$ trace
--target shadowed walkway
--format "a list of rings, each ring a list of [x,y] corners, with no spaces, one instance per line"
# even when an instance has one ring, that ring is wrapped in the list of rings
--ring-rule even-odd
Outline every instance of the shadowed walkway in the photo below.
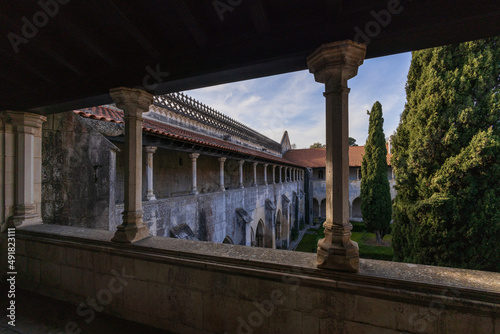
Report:
[[[0,334],[55,334],[76,333],[85,334],[89,333],[126,334],[138,333],[157,334],[171,333],[133,322],[124,320],[100,313],[96,313],[96,317],[88,325],[85,321],[86,318],[80,317],[76,312],[76,306],[71,304],[35,294],[25,290],[16,289],[16,317],[15,328],[7,324],[9,320],[6,316],[6,310],[9,301],[7,297],[7,286],[3,283],[0,287],[1,294],[0,301],[0,309],[2,309],[2,314],[0,320]],[[70,328],[65,328],[69,322],[74,322],[78,327]]]

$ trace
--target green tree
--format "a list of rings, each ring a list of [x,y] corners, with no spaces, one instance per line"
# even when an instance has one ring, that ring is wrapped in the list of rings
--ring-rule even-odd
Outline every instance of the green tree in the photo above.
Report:
[[[327,146],[324,144],[319,143],[321,142],[317,142],[312,145],[310,145],[310,148],[324,148]]]
[[[375,233],[377,243],[381,244],[383,238],[389,231],[392,212],[392,207],[390,191],[390,187],[387,175],[388,171],[387,156],[387,150],[383,128],[382,105],[377,101],[373,106],[370,113],[369,124],[369,134],[365,146],[365,153],[363,157],[361,167],[363,176],[361,182],[361,210],[364,222],[368,230]]]
[[[397,194],[394,205],[394,222],[393,245],[397,261],[485,270],[500,271],[500,187],[500,37],[413,52],[406,88],[407,100],[393,143],[393,153],[392,164],[395,169]]]
[[[349,137],[349,146],[358,146],[358,144],[356,144],[356,139],[352,137]]]

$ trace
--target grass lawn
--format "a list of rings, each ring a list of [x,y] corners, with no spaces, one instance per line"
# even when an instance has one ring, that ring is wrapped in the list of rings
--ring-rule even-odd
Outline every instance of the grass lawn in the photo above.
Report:
[[[390,246],[381,246],[375,245],[375,234],[366,232],[363,222],[351,222],[353,225],[352,236],[352,240],[357,242],[359,246],[361,258],[367,258],[391,261],[393,256],[393,250],[389,243],[392,241],[392,235],[385,235],[383,240]],[[318,227],[313,227],[308,229],[308,231],[316,233],[312,234],[305,234],[302,240],[296,248],[297,251],[308,252],[316,252],[318,240],[324,237],[324,229],[321,223]]]

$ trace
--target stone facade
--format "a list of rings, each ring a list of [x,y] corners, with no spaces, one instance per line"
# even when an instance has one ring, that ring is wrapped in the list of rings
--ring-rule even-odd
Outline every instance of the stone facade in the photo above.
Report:
[[[282,151],[289,149],[288,134],[284,134],[284,144],[279,144],[259,134],[254,142],[248,140],[252,130],[231,119],[234,129],[227,130],[210,123],[225,121],[225,116],[212,112],[213,121],[203,123],[191,114],[207,109],[172,110],[167,108],[168,98],[159,98],[144,115],[144,127],[171,127],[187,136],[203,136],[229,142],[244,153],[210,149],[203,146],[188,145],[183,141],[174,141],[145,131],[143,135],[142,174],[142,219],[153,236],[172,237],[171,228],[186,224],[198,240],[220,243],[227,241],[239,245],[288,248],[291,229],[311,220],[306,208],[309,195],[305,192],[304,181],[298,167],[283,159]],[[121,119],[115,117],[122,111],[113,105],[102,106],[102,115],[88,110],[51,115],[43,130],[43,165],[42,214],[44,223],[93,228],[115,231],[123,221],[126,181],[125,146],[123,137],[124,129]],[[175,95],[170,97],[177,107],[186,102],[183,95]]]
[[[326,172],[325,168],[313,168],[311,173],[312,185],[313,213],[313,217],[325,218],[326,213],[325,207],[326,203],[326,181],[324,176]],[[362,221],[360,193],[361,189],[361,166],[349,167],[349,196],[350,220],[358,221]],[[394,199],[396,195],[395,184],[395,180],[392,166],[388,166],[388,171],[387,173],[390,186],[391,195],[391,199]]]

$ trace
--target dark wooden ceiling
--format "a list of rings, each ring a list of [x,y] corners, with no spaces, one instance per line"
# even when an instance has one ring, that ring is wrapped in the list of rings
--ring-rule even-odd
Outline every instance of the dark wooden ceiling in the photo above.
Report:
[[[57,11],[53,4],[57,0],[41,0],[52,5],[48,7],[54,16],[39,14],[42,10],[37,0],[23,1],[1,1],[0,14],[0,110],[29,110],[45,114],[112,102],[107,91],[115,86],[144,87],[155,94],[161,94],[305,69],[307,56],[323,43],[354,38],[357,27],[364,32],[367,23],[375,20],[372,11],[378,12],[387,8],[394,0],[161,0],[154,1],[84,0],[60,0]],[[401,0],[401,13],[391,15],[390,22],[371,38],[367,48],[367,58],[371,58],[429,47],[500,35],[500,2],[496,0]],[[27,39],[17,45],[17,53],[9,38],[13,34]],[[22,30],[35,21],[40,25],[37,32]],[[227,6],[222,20],[214,5]],[[156,79],[151,73],[160,72]]]

